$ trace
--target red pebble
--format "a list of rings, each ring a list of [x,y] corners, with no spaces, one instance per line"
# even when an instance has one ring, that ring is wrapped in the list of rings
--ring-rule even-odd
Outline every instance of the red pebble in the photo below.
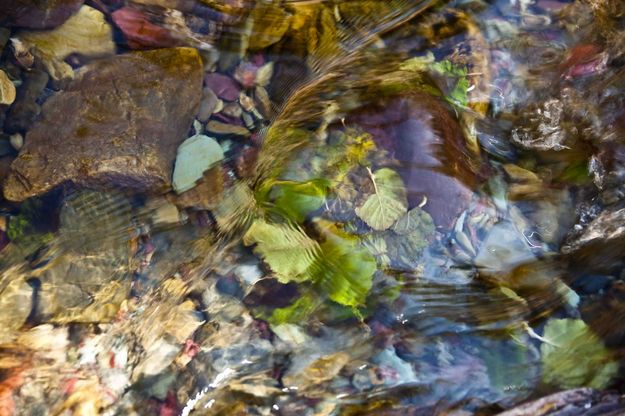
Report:
[[[251,88],[255,83],[258,70],[257,66],[251,63],[247,62],[242,62],[237,68],[234,76],[237,81],[246,88]]]
[[[175,46],[178,42],[173,38],[168,30],[152,23],[149,20],[141,11],[130,7],[124,7],[113,12],[111,16],[113,21],[123,33],[127,41],[129,47],[133,49],[139,49],[157,47],[168,47]]]
[[[608,56],[598,45],[590,44],[581,44],[573,47],[570,50],[567,59],[562,66],[562,69],[564,78],[569,79],[578,78],[583,76],[592,75],[603,71],[607,65]]]
[[[161,405],[159,411],[159,416],[175,416],[179,414],[179,411],[176,397],[174,391],[168,391],[165,401]]]
[[[200,346],[192,340],[188,338],[185,342],[184,348],[183,350],[186,355],[192,358],[196,356],[199,352],[200,350]]]
[[[78,377],[74,377],[65,381],[63,385],[62,390],[63,394],[68,395],[70,395],[75,389],[75,387],[78,381]]]

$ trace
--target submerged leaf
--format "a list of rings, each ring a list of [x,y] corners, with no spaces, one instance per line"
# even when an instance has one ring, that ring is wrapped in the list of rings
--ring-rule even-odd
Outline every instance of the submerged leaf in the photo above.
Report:
[[[468,106],[468,91],[470,84],[468,77],[467,78],[468,71],[466,67],[455,65],[450,60],[445,60],[433,63],[430,67],[433,71],[439,74],[456,80],[453,87],[447,93],[447,100],[452,104],[464,107]]]
[[[243,237],[244,245],[256,244],[255,252],[260,255],[276,274],[277,279],[284,283],[291,281],[302,282],[310,279],[309,268],[315,260],[319,248],[319,244],[306,235],[302,229],[288,224],[272,224],[257,218]]]
[[[316,299],[312,294],[304,294],[294,303],[286,307],[275,309],[272,313],[268,320],[269,323],[274,326],[281,325],[287,323],[299,323],[305,320],[320,304],[320,300]]]
[[[432,217],[425,211],[419,207],[415,207],[402,216],[395,224],[392,229],[396,233],[400,235],[407,235],[417,233],[423,236],[431,235],[435,229],[434,223]]]
[[[324,203],[327,190],[330,185],[329,181],[322,179],[315,179],[304,183],[292,182],[281,182],[275,187],[277,188],[275,202],[276,207],[290,218],[297,222],[303,222],[309,213],[318,209]]]
[[[431,65],[435,63],[435,58],[432,52],[428,52],[425,56],[419,56],[411,58],[406,60],[400,64],[399,69],[403,71],[420,72],[428,71],[427,70]]]
[[[587,326],[581,319],[551,319],[545,326],[543,337],[547,339],[550,343],[542,343],[541,348],[543,367],[543,381],[548,384],[557,385],[564,388],[571,388],[585,386],[600,389],[604,388],[616,374],[618,369],[618,363],[613,360],[609,351],[600,340]]]
[[[314,280],[324,292],[334,301],[343,305],[355,307],[363,305],[367,295],[372,285],[372,277],[377,269],[376,260],[369,252],[361,246],[359,239],[342,232],[332,225],[325,225],[322,231],[326,240],[321,245],[322,253],[315,265],[315,276]]]
[[[390,264],[390,260],[388,256],[388,249],[387,244],[384,238],[384,233],[377,233],[377,232],[366,236],[363,240],[363,245],[376,259],[381,267],[386,267]]]
[[[345,132],[344,141],[333,146],[325,147],[321,149],[321,155],[325,165],[323,171],[325,175],[329,175],[334,183],[339,183],[343,181],[351,170],[359,165],[366,165],[368,157],[376,147],[371,135],[350,127]]]
[[[375,172],[371,178],[374,183],[375,190],[373,195],[369,196],[365,202],[361,207],[356,208],[356,214],[372,228],[376,230],[385,230],[392,226],[401,216],[407,212],[408,205],[406,195],[406,191],[399,175],[394,171],[386,167]]]

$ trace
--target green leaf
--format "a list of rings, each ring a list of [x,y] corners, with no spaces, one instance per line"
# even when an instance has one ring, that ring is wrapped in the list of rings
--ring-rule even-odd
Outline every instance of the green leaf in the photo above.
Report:
[[[300,223],[304,221],[309,213],[314,211],[321,207],[325,201],[325,197],[330,184],[329,180],[323,179],[314,179],[303,183],[283,181],[276,185],[275,206],[288,217],[296,222]]]
[[[592,182],[592,178],[589,173],[588,168],[588,162],[585,160],[580,160],[582,161],[569,162],[566,167],[563,171],[557,178],[557,180],[563,181],[568,183],[582,186],[588,184]]]
[[[617,373],[618,365],[601,341],[587,326],[581,319],[551,319],[546,324],[543,337],[549,341],[541,345],[543,372],[542,378],[545,383],[559,386],[563,388],[572,388],[586,386],[598,389],[604,388]]]
[[[281,325],[287,323],[298,323],[305,322],[307,318],[321,303],[316,297],[309,293],[303,295],[296,301],[287,307],[274,309],[267,321],[273,326]]]
[[[256,244],[254,251],[263,259],[276,274],[277,279],[284,283],[291,281],[301,282],[310,279],[309,268],[318,256],[319,244],[307,236],[301,228],[287,224],[274,224],[268,223],[261,219],[257,219],[249,228],[243,238],[244,245]]]
[[[415,207],[402,216],[395,224],[392,229],[396,233],[403,236],[417,234],[424,238],[432,234],[435,229],[434,223],[432,217],[425,211],[419,207]]]
[[[406,60],[400,64],[399,69],[405,71],[418,72],[422,72],[427,70],[431,65],[435,64],[435,58],[432,52],[428,52],[425,56],[419,56],[411,58]]]
[[[514,397],[520,394],[529,393],[533,384],[531,380],[535,378],[535,371],[537,366],[529,349],[524,343],[518,343],[513,339],[524,337],[518,329],[510,334],[510,339],[500,339],[484,338],[476,347],[477,356],[483,360],[486,367],[489,380],[489,390],[497,397],[497,401]]]
[[[384,238],[384,233],[374,232],[364,237],[362,242],[364,247],[375,257],[380,267],[385,267],[389,266],[390,262],[388,255],[388,249],[387,244]]]
[[[446,99],[452,104],[463,107],[468,106],[468,90],[470,86],[470,83],[467,76],[468,72],[466,67],[456,65],[447,59],[442,61],[433,63],[430,67],[433,71],[448,78],[454,78],[456,81],[453,87],[447,91]]]
[[[369,196],[361,207],[356,207],[356,214],[372,228],[376,230],[385,230],[392,226],[401,216],[407,212],[408,207],[405,188],[399,175],[394,171],[387,168],[383,168],[370,175],[374,185],[374,194]]]
[[[355,307],[363,305],[367,295],[372,285],[372,278],[377,268],[375,258],[365,249],[361,245],[359,239],[342,232],[332,225],[328,225],[322,230],[325,240],[321,245],[322,252],[319,261],[314,264],[315,276],[314,280],[322,290],[332,300],[343,305]]]

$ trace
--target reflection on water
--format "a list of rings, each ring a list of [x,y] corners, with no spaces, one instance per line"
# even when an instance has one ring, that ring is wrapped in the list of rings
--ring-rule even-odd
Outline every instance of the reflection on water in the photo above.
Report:
[[[0,241],[0,414],[190,414],[293,415],[496,414],[507,410],[514,415],[603,414],[625,408],[619,395],[619,362],[623,340],[623,148],[623,13],[617,1],[393,1],[111,0],[19,1],[0,5],[0,178],[3,184]]]

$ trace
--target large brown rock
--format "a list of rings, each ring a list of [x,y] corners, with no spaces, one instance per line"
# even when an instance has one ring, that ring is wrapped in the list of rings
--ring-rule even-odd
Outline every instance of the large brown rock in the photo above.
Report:
[[[46,29],[53,28],[61,24],[79,9],[85,0],[5,0],[0,2],[0,26],[19,27],[34,29]]]
[[[4,185],[4,194],[7,199],[17,201],[41,194],[68,180],[81,185],[111,184],[135,188],[142,191],[164,191],[169,187],[177,146],[185,138],[200,102],[202,87],[202,66],[200,56],[194,48],[171,48],[127,54],[97,61],[85,67],[67,89],[49,98],[42,108],[42,117],[27,133],[24,146],[11,166],[11,171]]]

